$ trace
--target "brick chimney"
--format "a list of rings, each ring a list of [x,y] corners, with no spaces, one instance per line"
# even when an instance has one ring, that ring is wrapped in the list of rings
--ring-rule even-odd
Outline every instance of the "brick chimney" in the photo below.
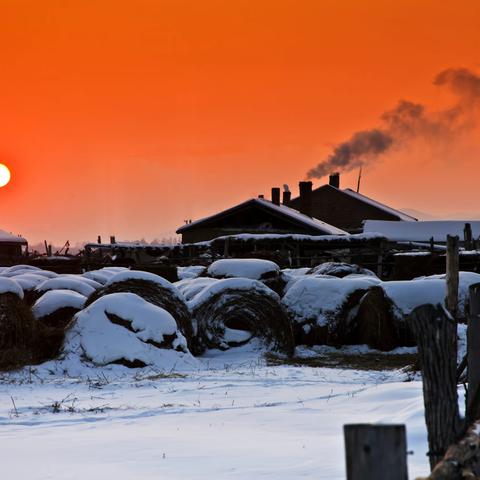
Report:
[[[299,183],[300,199],[300,212],[308,216],[312,217],[312,181],[303,181]]]
[[[337,172],[333,172],[335,173],[330,174],[329,179],[329,185],[330,185],[338,189],[339,187],[340,189],[340,174]]]
[[[291,192],[288,190],[284,190],[283,193],[282,203],[285,205],[288,205],[291,200]]]
[[[276,187],[273,187],[271,190],[271,199],[272,203],[278,206],[280,205],[280,188]]]

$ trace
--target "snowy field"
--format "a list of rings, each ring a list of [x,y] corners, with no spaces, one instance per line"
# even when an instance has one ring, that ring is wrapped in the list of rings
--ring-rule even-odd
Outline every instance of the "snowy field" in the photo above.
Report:
[[[34,479],[194,479],[345,479],[342,425],[346,423],[382,422],[407,424],[410,477],[427,474],[426,435],[423,413],[422,387],[420,380],[408,381],[403,371],[368,371],[286,366],[267,366],[260,350],[248,345],[225,352],[211,350],[198,359],[198,365],[191,370],[173,371],[163,375],[148,369],[133,370],[117,365],[86,371],[84,376],[73,378],[50,374],[43,368],[3,376],[0,385],[0,435],[3,478]]]

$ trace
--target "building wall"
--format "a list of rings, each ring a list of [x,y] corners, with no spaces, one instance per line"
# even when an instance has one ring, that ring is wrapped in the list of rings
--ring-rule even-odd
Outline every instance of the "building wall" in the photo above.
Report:
[[[316,218],[337,227],[350,232],[357,232],[362,231],[362,222],[367,219],[376,220],[399,220],[397,216],[388,213],[380,209],[356,199],[334,188],[328,187],[319,189],[312,191],[312,215]],[[298,196],[290,202],[289,206],[296,209],[300,209],[300,200]]]
[[[226,215],[211,222],[197,226],[193,226],[188,230],[182,233],[182,243],[192,243],[209,240],[220,236],[231,235],[235,235],[245,233],[253,233],[258,234],[275,233],[286,234],[291,233],[313,235],[319,235],[318,231],[307,227],[291,223],[284,218],[273,215],[267,210],[256,206],[251,206]]]

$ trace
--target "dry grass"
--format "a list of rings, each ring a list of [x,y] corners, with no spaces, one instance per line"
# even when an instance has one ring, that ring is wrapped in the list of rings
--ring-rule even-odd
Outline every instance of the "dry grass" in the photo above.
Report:
[[[273,366],[284,365],[301,366],[364,370],[382,371],[383,370],[393,370],[410,367],[414,370],[418,370],[418,361],[417,354],[379,354],[375,353],[357,354],[336,353],[336,352],[307,358],[297,357],[286,357],[272,353],[266,354],[267,365]]]
[[[45,326],[34,318],[30,309],[22,300],[12,293],[0,294],[0,371],[5,371],[17,369],[27,365],[37,364],[57,357],[62,347],[65,334],[65,327],[57,328]]]

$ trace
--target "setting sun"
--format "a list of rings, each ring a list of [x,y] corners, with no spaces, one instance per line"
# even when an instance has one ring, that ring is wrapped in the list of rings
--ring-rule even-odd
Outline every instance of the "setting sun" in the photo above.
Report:
[[[3,164],[0,164],[0,187],[4,187],[5,186],[10,182],[11,176],[9,168]]]

